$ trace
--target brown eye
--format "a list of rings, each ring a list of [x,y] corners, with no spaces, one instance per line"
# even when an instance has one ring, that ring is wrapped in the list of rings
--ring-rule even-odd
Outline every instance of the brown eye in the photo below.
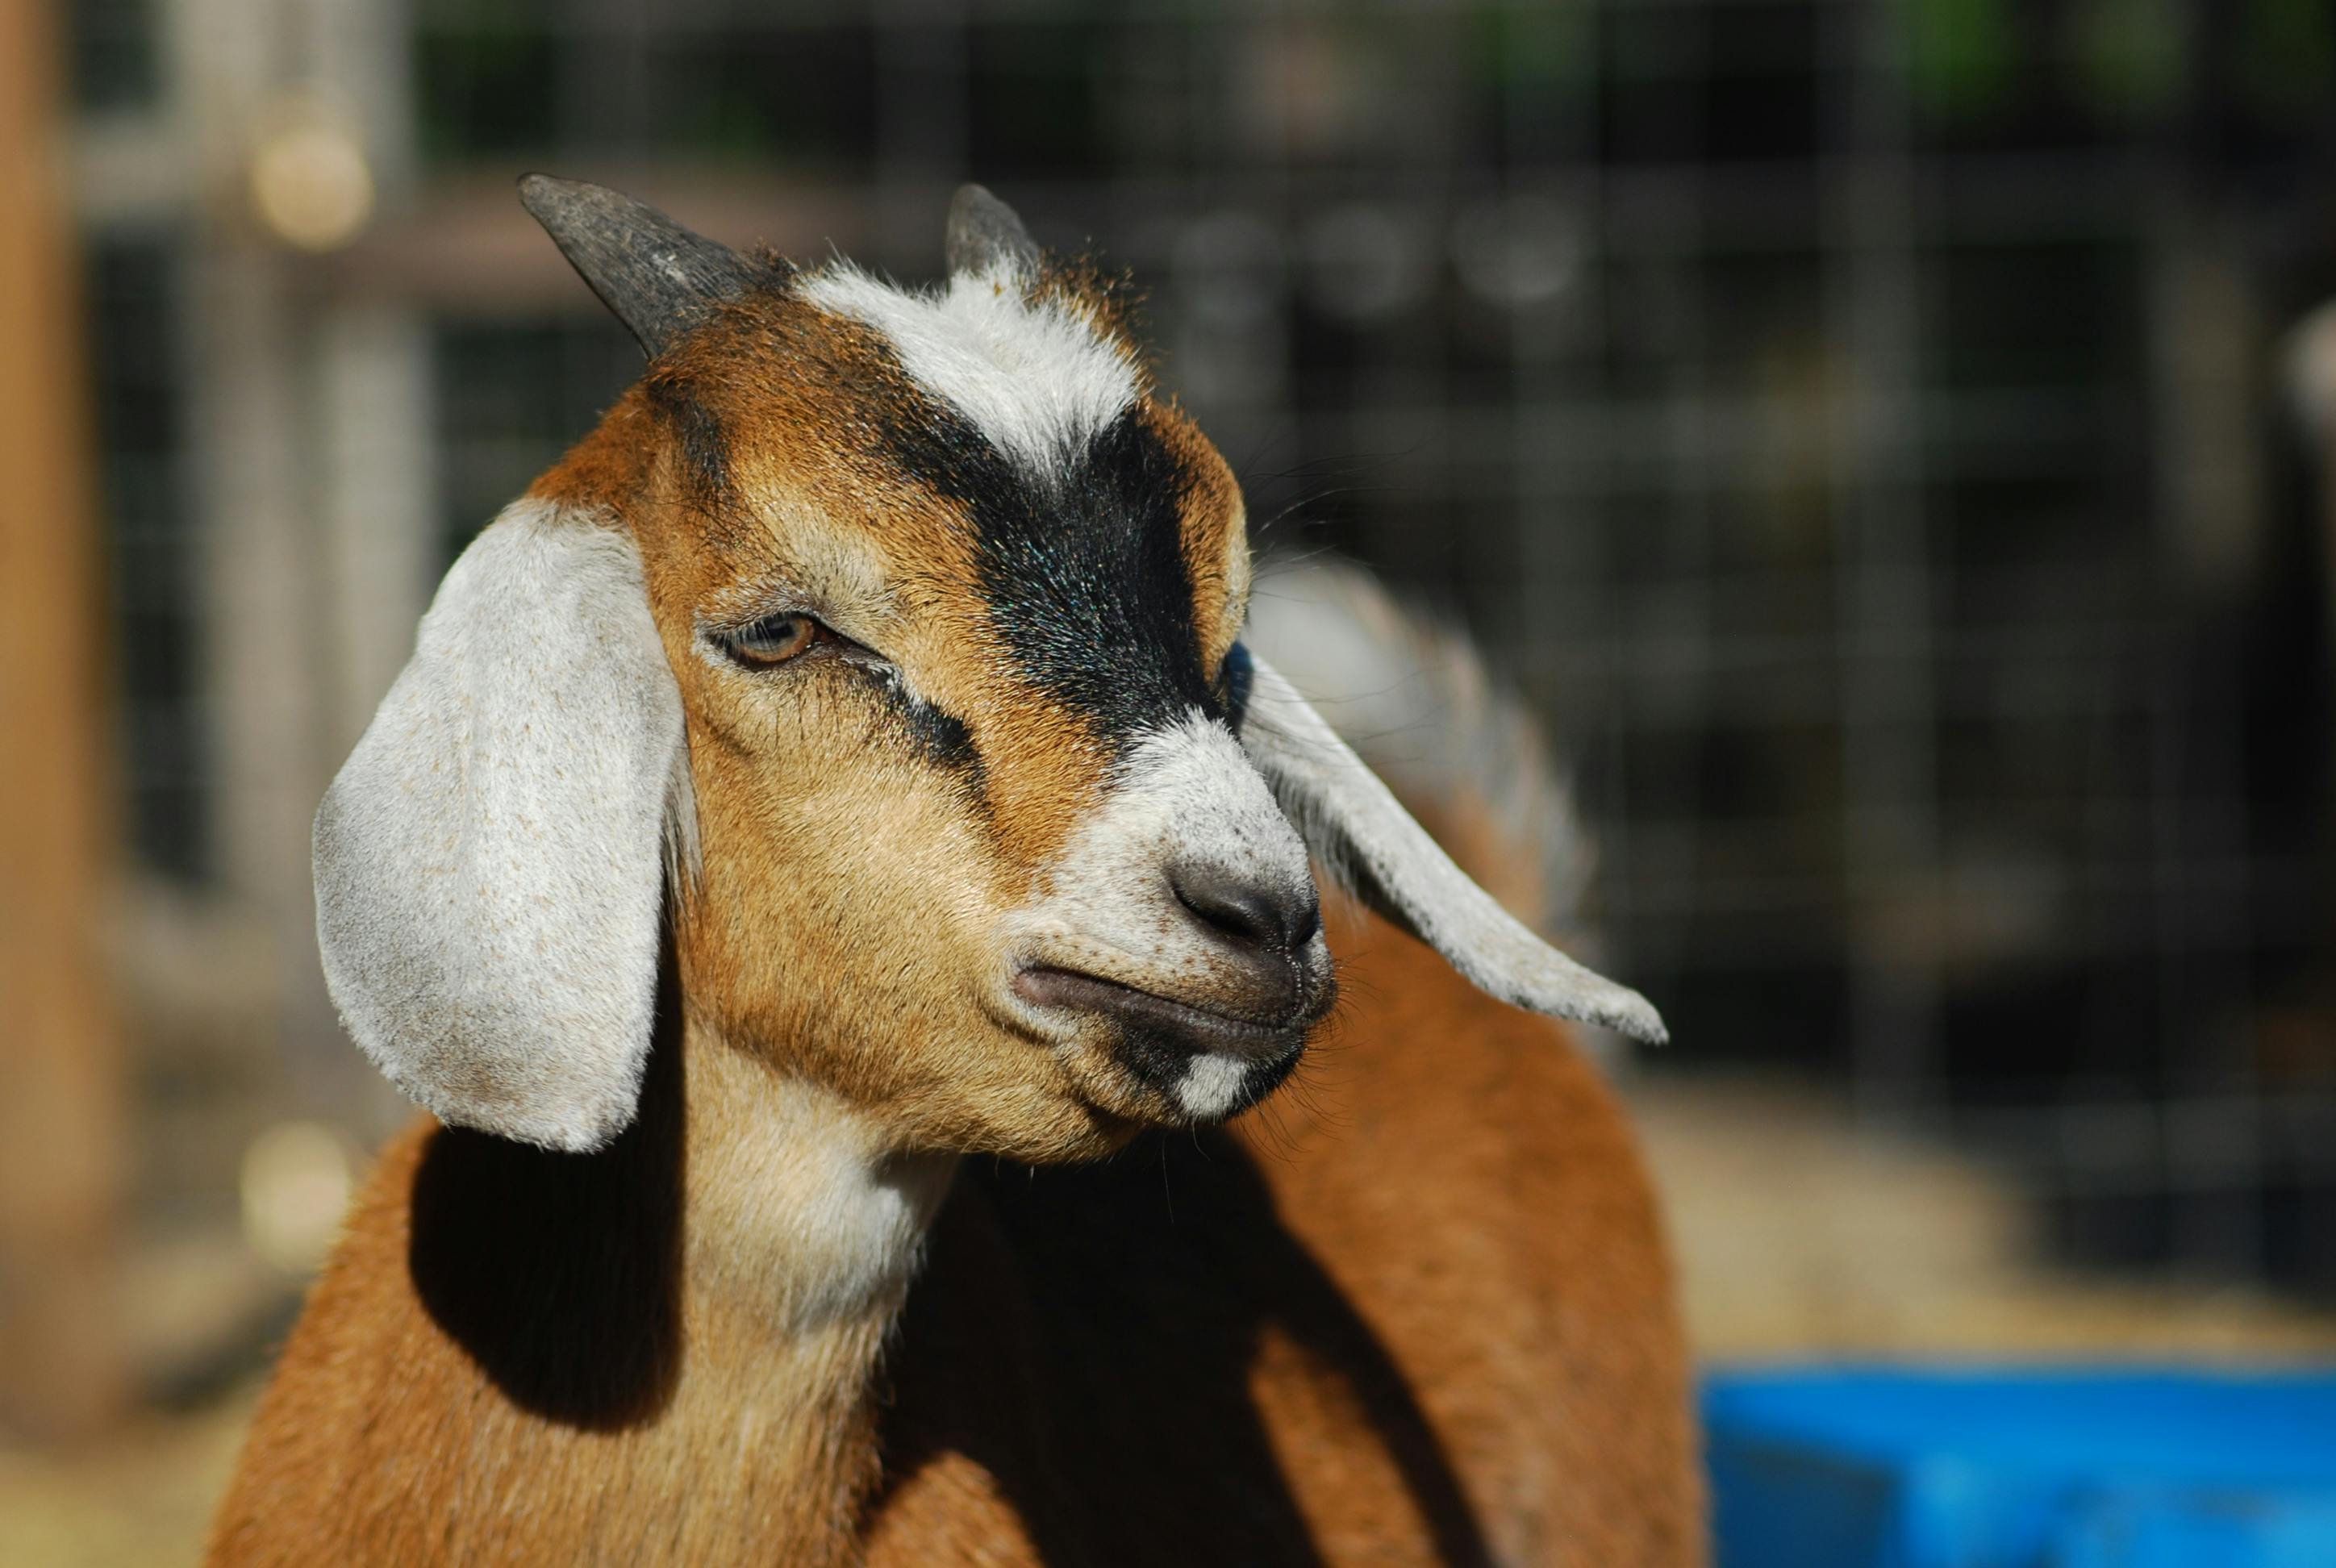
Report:
[[[779,665],[809,650],[819,639],[822,628],[818,621],[806,614],[790,613],[772,616],[732,634],[725,639],[730,652],[742,662],[751,666],[766,667]]]

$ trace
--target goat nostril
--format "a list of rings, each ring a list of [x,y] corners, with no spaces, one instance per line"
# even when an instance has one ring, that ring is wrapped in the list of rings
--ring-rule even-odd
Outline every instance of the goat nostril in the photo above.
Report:
[[[1308,888],[1287,934],[1287,946],[1293,951],[1309,943],[1320,928],[1320,911],[1319,899],[1312,889]]]
[[[1201,921],[1243,942],[1293,951],[1310,940],[1319,923],[1319,903],[1310,885],[1299,892],[1258,885],[1222,867],[1190,862],[1173,865],[1168,872],[1171,888],[1181,903]]]

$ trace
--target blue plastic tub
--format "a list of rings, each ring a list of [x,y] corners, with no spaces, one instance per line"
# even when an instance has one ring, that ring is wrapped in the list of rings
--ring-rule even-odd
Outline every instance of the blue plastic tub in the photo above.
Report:
[[[2238,1376],[2095,1369],[1952,1372],[1834,1368],[1821,1370],[1722,1372],[1707,1379],[1704,1405],[1720,1568],[2336,1568],[2336,1371]]]

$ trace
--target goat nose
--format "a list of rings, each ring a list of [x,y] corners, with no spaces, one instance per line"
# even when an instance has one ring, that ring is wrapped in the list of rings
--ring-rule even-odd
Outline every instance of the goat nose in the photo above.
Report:
[[[1319,903],[1311,883],[1267,885],[1244,878],[1239,872],[1207,862],[1186,862],[1172,864],[1167,873],[1171,888],[1181,903],[1202,922],[1239,942],[1294,953],[1310,940],[1319,927]]]

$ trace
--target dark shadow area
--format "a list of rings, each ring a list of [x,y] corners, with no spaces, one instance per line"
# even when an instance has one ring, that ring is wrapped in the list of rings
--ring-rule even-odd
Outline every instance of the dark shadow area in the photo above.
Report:
[[[514,1404],[536,1415],[590,1430],[616,1430],[651,1420],[670,1398],[679,1364],[682,1224],[684,1066],[670,1008],[661,1007],[657,1039],[647,1064],[638,1118],[608,1148],[588,1155],[555,1153],[462,1129],[443,1128],[433,1138],[414,1176],[408,1262],[416,1290],[432,1317]]]
[[[911,1293],[887,1371],[897,1394],[884,1415],[886,1483],[870,1505],[872,1518],[903,1481],[949,1452],[962,1453],[994,1475],[1048,1564],[1174,1563],[1310,1565],[1322,1560],[1270,1442],[1249,1382],[1267,1333],[1278,1329],[1317,1363],[1322,1382],[1352,1399],[1428,1527],[1442,1563],[1485,1563],[1490,1552],[1455,1470],[1389,1352],[1303,1244],[1282,1224],[1252,1157],[1226,1134],[1147,1135],[1116,1160],[1098,1166],[1035,1170],[1003,1164],[964,1172],[935,1229],[927,1267]]]

